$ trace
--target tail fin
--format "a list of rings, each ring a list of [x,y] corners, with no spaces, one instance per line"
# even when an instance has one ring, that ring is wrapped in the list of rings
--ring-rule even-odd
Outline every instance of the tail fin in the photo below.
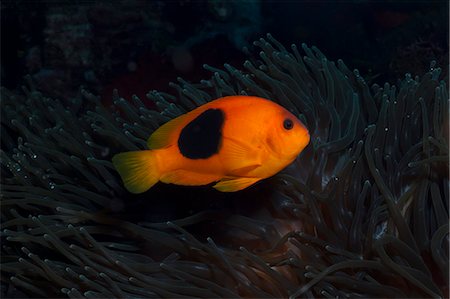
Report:
[[[155,153],[151,150],[145,150],[143,151],[136,151],[120,153],[116,155],[112,158],[112,162],[122,179],[125,187],[130,193],[142,193],[146,191],[159,181],[160,176],[157,163],[156,164]]]

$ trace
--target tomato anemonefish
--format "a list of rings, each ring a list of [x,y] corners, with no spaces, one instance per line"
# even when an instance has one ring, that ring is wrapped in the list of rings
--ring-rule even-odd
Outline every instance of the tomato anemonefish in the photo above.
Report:
[[[205,104],[164,124],[151,135],[147,142],[149,150],[126,152],[115,155],[111,160],[120,175],[127,190],[133,193],[141,193],[146,191],[159,181],[181,185],[205,185],[213,182],[217,182],[213,187],[220,191],[227,192],[238,191],[275,174],[291,163],[306,146],[310,139],[308,131],[299,119],[278,104],[266,99],[249,96],[227,96]]]

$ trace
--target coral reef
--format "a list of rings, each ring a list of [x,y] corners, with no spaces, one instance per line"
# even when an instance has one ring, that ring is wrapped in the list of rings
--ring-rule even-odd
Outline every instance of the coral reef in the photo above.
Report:
[[[181,79],[174,86],[176,96],[151,90],[147,97],[156,104],[160,112],[146,108],[145,101],[135,96],[128,102],[115,93],[112,108],[102,106],[100,99],[85,90],[81,91],[82,97],[66,102],[46,97],[30,84],[20,96],[5,89],[1,91],[2,116],[1,187],[2,241],[1,281],[7,285],[4,296],[13,296],[14,287],[31,296],[48,297],[144,297],[148,298],[175,297],[443,297],[448,294],[448,108],[448,92],[445,82],[439,80],[440,70],[432,63],[430,71],[421,77],[406,75],[399,85],[368,86],[356,70],[351,72],[342,61],[331,62],[316,48],[302,45],[303,56],[294,44],[289,51],[269,35],[254,43],[262,52],[244,63],[244,71],[227,64],[224,70],[205,65],[214,75],[194,85]],[[245,191],[229,195],[193,188],[183,189],[184,195],[193,193],[192,204],[205,196],[210,203],[226,196],[225,200],[257,204],[251,208],[214,209],[211,204],[180,219],[158,222],[141,221],[126,212],[131,202],[147,202],[147,209],[171,196],[153,189],[140,197],[126,193],[109,160],[117,152],[145,148],[145,140],[154,129],[164,122],[212,99],[232,94],[247,94],[265,97],[276,101],[300,117],[310,130],[312,142],[297,160],[283,172]]]

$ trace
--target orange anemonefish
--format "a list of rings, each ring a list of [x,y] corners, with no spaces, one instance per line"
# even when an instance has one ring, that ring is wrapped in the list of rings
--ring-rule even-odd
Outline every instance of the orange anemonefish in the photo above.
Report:
[[[164,124],[150,136],[147,143],[149,150],[119,153],[111,159],[122,179],[127,190],[133,193],[141,193],[146,191],[159,181],[181,185],[205,185],[213,182],[217,182],[213,187],[219,191],[228,192],[241,190],[265,178],[272,176],[290,164],[306,146],[310,139],[308,131],[299,119],[278,104],[266,99],[249,96],[227,96],[205,104]]]

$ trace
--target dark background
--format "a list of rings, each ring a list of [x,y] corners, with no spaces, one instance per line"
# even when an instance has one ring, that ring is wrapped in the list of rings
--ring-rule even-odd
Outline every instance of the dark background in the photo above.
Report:
[[[351,69],[357,68],[370,83],[396,82],[408,72],[418,76],[427,71],[431,60],[436,60],[446,74],[448,69],[448,1],[220,1],[23,1],[17,0],[1,2],[1,85],[11,89],[18,89],[24,82],[24,75],[30,74],[40,90],[50,96],[64,99],[77,95],[81,84],[100,96],[108,103],[113,88],[118,88],[121,96],[128,98],[134,93],[143,99],[149,90],[169,91],[168,84],[179,76],[194,82],[211,75],[201,67],[205,63],[221,68],[225,62],[240,67],[246,58],[244,47],[252,49],[252,42],[269,32],[287,47],[293,43],[315,45],[331,60],[342,58]]]

